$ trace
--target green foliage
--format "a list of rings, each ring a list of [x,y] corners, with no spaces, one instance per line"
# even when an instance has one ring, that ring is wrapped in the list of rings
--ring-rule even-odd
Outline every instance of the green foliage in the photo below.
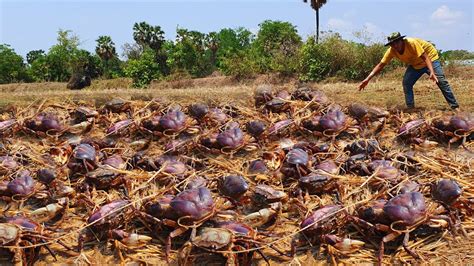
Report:
[[[466,50],[447,50],[449,51],[442,52],[440,55],[443,59],[447,61],[452,60],[467,60],[474,59],[474,52],[470,52]]]
[[[136,42],[144,48],[148,47],[156,51],[160,50],[162,45],[164,42],[164,32],[162,31],[160,26],[152,26],[145,22],[141,22],[139,23],[135,23],[133,27],[133,37]]]
[[[8,46],[1,45],[1,82],[30,81],[67,81],[73,73],[81,73],[96,77],[115,78],[125,76],[131,77],[136,87],[146,86],[154,79],[174,79],[180,77],[205,77],[217,69],[224,74],[242,78],[252,77],[261,73],[277,73],[290,76],[297,75],[302,81],[317,81],[332,77],[347,80],[362,80],[380,60],[386,50],[382,43],[372,41],[365,31],[353,33],[362,43],[342,39],[338,33],[326,32],[318,44],[312,36],[303,43],[294,25],[287,22],[266,20],[260,24],[256,37],[246,28],[225,28],[217,32],[204,33],[178,27],[175,40],[166,40],[160,26],[152,26],[145,22],[135,23],[133,27],[133,37],[136,43],[122,45],[123,55],[127,59],[123,62],[118,58],[115,45],[110,36],[98,36],[95,54],[79,48],[79,38],[67,30],[59,30],[57,41],[46,53],[41,50],[30,51],[27,55],[27,63]],[[441,60],[461,60],[474,58],[474,53],[462,50],[440,52]],[[402,66],[400,62],[394,60],[386,69]]]
[[[217,34],[217,38],[218,48],[216,54],[216,60],[215,64],[218,69],[225,73],[229,75],[241,75],[235,72],[235,70],[239,69],[243,61],[249,61],[246,59],[241,58],[247,56],[247,52],[250,50],[251,44],[254,39],[254,35],[250,31],[246,29],[241,27],[242,28],[232,29],[228,28],[220,30]],[[237,65],[233,66],[234,60],[238,60],[234,62]]]
[[[16,82],[23,81],[27,78],[25,64],[22,57],[20,55],[16,54],[14,50],[10,46],[5,44],[0,44],[0,84]]]
[[[102,61],[101,64],[105,78],[110,78],[113,74],[117,74],[117,66],[121,66],[117,62],[117,56],[116,52],[115,45],[110,36],[100,36],[96,41],[97,43],[95,51]],[[110,62],[113,59],[113,64],[111,67]],[[113,66],[113,71],[112,69]]]
[[[156,60],[156,53],[151,49],[147,47],[141,55],[139,59],[130,59],[126,64],[124,70],[125,75],[133,79],[133,87],[144,87],[150,83],[154,79],[159,79],[161,75],[160,74],[160,67]]]
[[[167,53],[168,53],[167,63],[171,68],[171,72],[181,72],[183,71],[188,73],[193,77],[200,77],[205,76],[211,73],[213,69],[212,60],[212,53],[211,48],[217,50],[216,48],[211,46],[209,42],[213,42],[217,47],[217,42],[215,37],[208,37],[207,35],[197,31],[191,31],[181,28],[177,30],[177,36],[174,44],[169,44]]]
[[[293,74],[296,70],[298,63],[297,55],[302,43],[301,38],[298,34],[295,26],[288,22],[274,21],[267,20],[260,24],[259,23],[260,28],[257,37],[253,43],[252,47],[258,71],[263,73],[272,71],[287,75]]]
[[[300,79],[304,81],[318,81],[330,77],[338,77],[347,80],[360,80],[366,77],[377,63],[379,63],[386,49],[381,43],[376,44],[366,45],[350,41],[343,40],[339,34],[329,33],[318,45],[313,38],[309,38],[300,51],[300,56],[299,67]]]
[[[95,48],[96,53],[102,60],[107,61],[117,56],[115,47],[115,43],[112,40],[110,36],[99,36],[99,38],[95,41],[97,42],[96,49]]]
[[[245,52],[245,50],[239,50],[221,59],[221,71],[226,75],[230,75],[235,77],[239,79],[252,77],[257,71],[257,67],[254,60],[250,54]]]
[[[122,47],[123,53],[122,51],[122,56],[124,56],[127,60],[132,59],[139,59],[141,55],[143,52],[143,47],[136,43],[125,43]]]
[[[27,61],[27,63],[31,65],[35,60],[41,57],[44,57],[45,55],[45,51],[43,50],[33,50],[29,52],[28,52],[26,57]]]

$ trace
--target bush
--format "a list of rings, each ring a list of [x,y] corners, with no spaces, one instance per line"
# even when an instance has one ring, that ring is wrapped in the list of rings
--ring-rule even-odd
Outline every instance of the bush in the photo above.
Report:
[[[380,43],[368,45],[361,44],[351,41],[343,40],[339,34],[330,33],[329,35],[323,37],[321,42],[318,44],[315,43],[314,38],[309,38],[300,51],[299,70],[301,81],[318,81],[330,77],[338,77],[347,80],[362,80],[368,75],[375,65],[379,63],[385,52],[386,48]],[[390,66],[386,69],[389,69],[393,66]]]
[[[244,51],[240,51],[226,57],[221,58],[221,70],[223,74],[236,77],[237,79],[248,78],[252,76],[256,73],[256,67],[254,59],[251,54]]]
[[[277,72],[281,74],[288,75],[295,73],[298,63],[297,55],[302,43],[301,38],[298,34],[295,26],[288,22],[266,20],[259,25],[260,27],[257,37],[253,43],[252,48],[257,69],[260,73],[273,72]]]
[[[159,64],[155,60],[156,56],[155,52],[147,47],[138,59],[134,59],[128,60],[124,69],[125,75],[133,79],[133,87],[144,87],[149,84],[152,80],[160,78],[160,68]]]
[[[17,82],[22,81],[26,81],[28,78],[26,70],[26,66],[21,56],[15,53],[14,49],[11,49],[9,45],[4,44],[0,46],[0,84],[7,83]]]

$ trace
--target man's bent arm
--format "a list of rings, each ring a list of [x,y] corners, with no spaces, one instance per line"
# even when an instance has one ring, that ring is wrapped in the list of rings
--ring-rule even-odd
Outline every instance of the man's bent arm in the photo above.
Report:
[[[430,73],[430,79],[438,83],[438,80],[434,72],[432,62],[428,55],[427,57],[426,51],[420,56],[426,64]]]

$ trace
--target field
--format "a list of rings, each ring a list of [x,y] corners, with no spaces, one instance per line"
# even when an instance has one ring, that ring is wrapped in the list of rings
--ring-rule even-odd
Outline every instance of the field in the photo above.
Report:
[[[152,83],[148,89],[131,89],[131,81],[127,79],[105,80],[95,80],[90,88],[80,91],[71,91],[66,88],[66,83],[29,83],[0,85],[0,107],[5,107],[11,104],[23,106],[28,105],[33,101],[47,99],[58,102],[67,100],[74,101],[95,102],[98,107],[112,97],[134,100],[149,100],[162,97],[178,103],[186,104],[196,101],[243,104],[247,106],[252,105],[251,97],[256,86],[260,84],[273,83],[276,90],[281,89],[294,89],[298,83],[293,80],[280,79],[274,76],[262,76],[254,80],[239,82],[227,77],[217,77],[156,83]],[[342,104],[358,101],[366,104],[390,109],[404,107],[403,92],[401,86],[401,79],[403,75],[403,68],[380,78],[376,78],[368,86],[365,91],[359,93],[357,89],[357,83],[339,82],[335,81],[314,85],[335,102]],[[453,69],[447,68],[446,73],[448,79],[462,108],[468,111],[474,111],[474,67],[457,67]],[[425,76],[415,85],[415,101],[422,110],[444,110],[447,106],[438,88]]]
[[[2,161],[0,165],[0,184],[4,187],[15,176],[29,175],[21,172],[28,169],[36,181],[36,171],[45,168],[54,168],[58,179],[46,186],[37,181],[34,192],[12,196],[1,190],[2,199],[12,199],[3,215],[10,216],[19,213],[29,217],[37,217],[34,210],[56,201],[43,196],[45,190],[51,189],[54,196],[59,184],[71,186],[76,191],[69,196],[64,216],[38,217],[47,224],[48,236],[45,240],[57,254],[59,263],[93,264],[134,263],[165,264],[165,243],[171,227],[178,228],[180,221],[155,228],[153,222],[142,216],[132,218],[114,213],[136,214],[130,207],[145,211],[146,206],[165,195],[175,195],[197,177],[204,177],[215,201],[212,212],[183,226],[188,232],[172,240],[171,264],[188,263],[218,265],[226,263],[221,254],[230,243],[210,257],[206,251],[213,247],[195,248],[191,251],[183,248],[193,227],[215,226],[226,220],[237,220],[252,226],[257,236],[238,238],[233,252],[250,253],[244,249],[261,250],[272,264],[301,265],[329,263],[374,264],[377,260],[378,243],[370,234],[370,230],[356,223],[341,225],[326,232],[350,239],[365,242],[364,247],[357,246],[349,251],[336,245],[308,243],[299,225],[315,209],[331,204],[343,204],[343,208],[329,215],[339,217],[329,223],[342,224],[341,213],[347,212],[356,215],[356,210],[377,199],[391,199],[410,181],[417,182],[426,200],[426,208],[418,221],[400,229],[394,225],[390,232],[411,235],[408,245],[420,258],[415,260],[401,245],[401,239],[387,242],[383,263],[473,263],[474,220],[472,214],[474,191],[474,165],[472,132],[463,133],[466,141],[463,146],[459,140],[447,145],[453,135],[437,137],[427,126],[441,117],[453,115],[437,87],[424,77],[415,86],[416,113],[405,113],[401,81],[402,69],[374,80],[362,93],[357,90],[357,84],[340,81],[326,81],[322,83],[299,84],[296,80],[274,76],[260,76],[253,80],[239,81],[224,76],[152,83],[147,89],[132,89],[130,80],[124,79],[93,81],[92,86],[80,91],[67,91],[65,83],[0,84],[0,120],[15,119],[24,125],[42,111],[55,114],[62,125],[71,125],[77,106],[87,106],[100,112],[84,121],[88,127],[42,132],[39,126],[28,131],[19,130],[5,134],[0,142],[0,159],[6,161],[5,154],[17,161],[13,168]],[[310,86],[324,93],[330,102],[341,105],[349,125],[339,130],[308,133],[303,122],[314,116],[333,112],[328,103],[317,105],[307,100],[288,100],[286,110],[266,113],[255,109],[255,88],[269,83],[275,92],[283,90],[293,91],[302,86]],[[188,122],[194,123],[186,128],[150,129],[143,123],[158,114],[165,116],[177,104],[185,107],[196,103],[203,103],[221,108],[227,115],[223,126],[213,120],[190,119],[190,110],[184,108]],[[104,160],[119,155],[129,166],[112,167],[110,175],[128,179],[116,187],[109,187],[89,175],[98,166],[88,166],[84,160],[72,166],[78,145],[76,136],[95,147],[104,145],[91,162],[105,165]],[[126,198],[128,203],[105,215],[119,220],[112,226],[132,233],[153,236],[153,240],[146,238],[143,243],[127,246],[123,239],[105,242],[104,230],[113,229],[85,222],[89,216],[110,201]],[[378,167],[367,175],[349,165],[351,152],[346,149],[353,141],[376,138],[380,146],[372,153],[367,146],[365,162],[377,159],[390,160],[389,173],[397,172],[393,180],[378,175],[382,168]],[[461,107],[461,114],[474,113],[474,67],[446,68],[448,78]],[[334,161],[339,170],[322,174],[338,185],[330,192],[311,192],[301,185],[301,172],[316,171],[313,167],[327,161]],[[383,119],[383,127],[375,129],[349,116],[347,107],[356,102],[390,111]],[[446,208],[432,198],[431,185],[442,179],[455,180],[463,189],[463,196]],[[245,132],[242,142],[228,151],[229,146],[206,146],[204,139],[233,129],[232,122],[238,122]],[[251,137],[244,125],[251,120],[264,121],[268,127],[286,119],[293,119],[289,126],[274,134],[267,128],[262,139]],[[287,194],[281,205],[266,202],[262,205],[251,196],[262,183]],[[248,183],[242,196],[226,192],[222,178],[228,175],[240,175]],[[310,156],[309,162],[290,164],[289,152],[297,149],[284,147],[289,141],[293,145],[299,141],[307,141],[312,145],[302,147]],[[104,104],[114,98],[130,101],[131,106],[116,112],[102,112]],[[427,120],[401,141],[398,129],[407,122],[421,118]],[[87,231],[87,227],[96,229],[81,252],[76,252],[79,235]],[[265,161],[267,170],[262,173],[251,173],[249,163],[257,159]],[[53,259],[44,248],[39,255],[39,265],[55,263]],[[433,227],[443,223],[443,219],[430,219],[436,213],[455,223],[450,229],[446,224],[440,228]],[[119,130],[110,126],[132,117],[138,125],[131,123]],[[254,265],[265,265],[265,260],[259,252],[254,252]],[[255,218],[266,219],[259,213],[260,208],[273,213],[264,223]],[[164,153],[177,156],[177,161],[169,159],[158,160]],[[295,256],[288,256],[293,241],[298,244]],[[183,140],[184,145],[168,148],[172,140]],[[115,142],[109,146],[99,142],[110,136]],[[314,146],[328,144],[328,150],[318,151]],[[58,239],[75,250],[67,250],[57,243]],[[331,218],[325,217],[315,221],[311,226]],[[27,246],[36,242],[27,240],[20,243]],[[4,208],[8,201],[1,200],[0,207]],[[273,247],[285,253],[280,255]]]

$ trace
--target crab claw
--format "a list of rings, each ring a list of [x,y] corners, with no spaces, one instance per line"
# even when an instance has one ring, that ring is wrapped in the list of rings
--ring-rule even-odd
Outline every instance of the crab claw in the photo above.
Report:
[[[281,205],[280,203],[274,203],[275,206],[271,206],[270,208],[265,208],[260,210],[256,212],[251,213],[245,216],[244,219],[245,223],[253,227],[256,227],[261,226],[267,223],[276,216]]]
[[[186,133],[190,134],[192,135],[197,134],[202,130],[197,126],[190,126],[190,127],[186,129]]]
[[[430,219],[430,221],[429,226],[433,228],[447,228],[449,226],[449,222],[443,219]]]
[[[347,238],[343,238],[335,235],[324,235],[324,242],[325,242],[330,245],[337,249],[339,251],[346,253],[350,253],[354,252],[358,250],[363,246],[365,245],[365,242],[357,240]]]
[[[125,231],[121,230],[112,230],[110,233],[111,238],[115,239],[119,241],[123,244],[127,246],[138,246],[143,245],[152,240],[152,238],[148,236],[134,233],[129,233]]]
[[[259,149],[259,145],[254,143],[251,143],[246,145],[245,144],[244,149],[245,151],[250,152],[254,151]]]
[[[64,210],[64,209],[68,204],[68,198],[60,198],[57,203],[55,203],[49,204],[44,207],[35,210],[30,214],[36,217],[42,219],[40,218],[48,219],[52,218],[58,214],[60,212]]]

